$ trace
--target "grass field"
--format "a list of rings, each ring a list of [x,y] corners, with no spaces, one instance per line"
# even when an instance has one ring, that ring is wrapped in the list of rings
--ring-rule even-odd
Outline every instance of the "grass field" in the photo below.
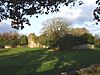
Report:
[[[61,71],[62,72],[68,71],[66,72],[71,72],[75,70],[77,70],[81,68],[86,67],[92,64],[96,63],[100,63],[100,51],[99,49],[91,50],[70,51],[60,51],[54,52],[47,49],[33,48],[35,49],[25,48],[16,48],[12,49],[0,49],[0,75],[60,75]]]

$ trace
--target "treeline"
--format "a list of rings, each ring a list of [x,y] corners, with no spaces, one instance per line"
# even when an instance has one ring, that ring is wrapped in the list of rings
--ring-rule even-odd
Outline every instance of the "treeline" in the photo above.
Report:
[[[38,41],[40,44],[43,44],[49,47],[50,48],[51,48],[55,50],[59,50],[70,49],[74,49],[72,48],[78,45],[88,44],[92,44],[96,46],[100,46],[100,41],[99,41],[100,39],[98,38],[97,38],[90,33],[89,32],[86,28],[72,28],[70,25],[65,19],[56,17],[57,18],[52,18],[47,20],[43,22],[43,26],[44,25],[42,29],[42,34],[39,36]]]
[[[21,35],[16,32],[9,32],[1,34],[0,35],[0,45],[18,45],[22,46],[30,44],[31,46],[32,44],[32,43],[36,43],[33,45],[44,45],[49,48],[51,49],[58,50],[73,49],[73,47],[77,46],[78,45],[88,44],[92,44],[98,47],[100,47],[100,37],[98,35],[94,36],[90,33],[89,32],[86,28],[72,28],[68,22],[67,23],[66,19],[60,18],[56,17],[58,18],[52,18],[47,20],[42,23],[44,25],[41,31],[41,35],[40,36],[36,36],[34,33],[30,33],[28,36],[28,37],[25,35]],[[33,41],[35,42],[30,43],[28,40]]]
[[[35,43],[40,44],[47,46],[47,47],[55,50],[59,50],[72,49],[76,46],[79,45],[87,44],[91,44],[92,46],[92,44],[96,46],[100,46],[100,41],[97,40],[100,40],[100,39],[94,36],[90,33],[84,28],[72,28],[72,30],[71,28],[69,32],[64,31],[66,32],[63,31],[63,32],[60,30],[58,30],[47,33],[47,30],[46,33],[43,33],[39,36],[37,36],[33,33],[30,34],[32,39]]]
[[[89,33],[85,33],[80,35],[77,35],[78,33],[75,35],[74,35],[70,33],[71,34],[67,33],[63,33],[58,30],[59,31],[54,32],[56,31],[51,32],[48,34],[44,34],[40,35],[39,40],[38,40],[40,44],[43,44],[49,47],[50,48],[54,49],[55,50],[59,50],[70,49],[74,49],[72,48],[78,45],[89,44],[95,44],[95,40],[96,40],[94,35],[93,37],[93,35]],[[81,27],[80,29],[82,29]]]
[[[28,45],[29,42],[28,41],[29,36],[32,35],[32,41],[33,41],[37,44],[39,44],[44,45],[49,47],[47,48],[51,48],[55,50],[58,50],[71,49],[76,46],[78,45],[87,44],[93,44],[98,47],[100,47],[100,39],[98,35],[94,36],[90,33],[89,33],[87,29],[83,28],[74,28],[69,29],[69,28],[66,30],[70,29],[68,30],[70,31],[63,31],[62,33],[62,31],[63,27],[60,31],[59,29],[55,31],[56,30],[48,32],[46,30],[46,34],[44,31],[40,36],[36,36],[34,33],[30,33],[28,37],[25,35],[21,35],[16,32],[8,32],[1,34],[0,35],[0,46],[10,45],[14,46],[15,45],[19,45],[23,47],[24,45]],[[66,29],[66,27],[63,28]]]
[[[6,45],[27,45],[28,44],[28,40],[26,35],[21,35],[16,32],[8,32],[0,34],[0,44],[1,46]]]

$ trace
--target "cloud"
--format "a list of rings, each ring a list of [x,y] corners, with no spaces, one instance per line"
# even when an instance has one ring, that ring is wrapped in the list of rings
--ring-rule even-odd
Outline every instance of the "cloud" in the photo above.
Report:
[[[61,6],[60,13],[59,11],[56,15],[59,17],[63,17],[66,18],[70,21],[72,21],[77,20],[75,19],[79,17],[82,10],[80,9],[76,9],[64,6],[62,8]]]
[[[95,5],[96,0],[84,0],[82,1],[86,4],[90,4]]]
[[[79,7],[77,3],[76,6],[72,7],[73,8],[63,6],[61,9],[61,10],[57,15],[57,16],[62,17],[63,15],[63,17],[68,19],[71,23],[73,27],[84,27],[88,29],[91,33],[96,34],[100,34],[100,26],[98,25],[99,26],[95,25],[95,23],[93,21],[93,14],[92,13],[93,11],[96,7],[95,0],[84,0],[84,2],[83,0],[84,4],[80,6]]]
[[[12,31],[16,31],[13,29],[12,29],[10,25],[4,22],[1,22],[0,25],[0,33],[8,32]]]
[[[86,3],[80,6],[76,4],[76,6],[72,7],[72,8],[64,6],[60,9],[60,11],[57,15],[57,16],[62,17],[63,15],[63,17],[68,19],[68,20],[72,22],[72,24],[84,24],[84,22],[89,21],[93,21],[93,17],[92,12],[95,8],[96,7],[95,2],[94,0],[85,0],[84,3]]]
[[[79,24],[87,22],[91,22],[89,21],[93,22],[93,16],[92,12],[95,8],[96,7],[91,4],[87,5],[84,5],[84,6],[80,8],[82,10],[79,17],[76,18],[75,22],[78,22]]]

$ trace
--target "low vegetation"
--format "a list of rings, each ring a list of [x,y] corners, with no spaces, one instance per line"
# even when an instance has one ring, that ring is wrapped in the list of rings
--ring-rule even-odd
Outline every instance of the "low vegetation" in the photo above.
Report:
[[[0,75],[59,75],[63,72],[68,72],[69,74],[73,72],[82,68],[87,67],[92,64],[99,63],[100,63],[100,48],[91,50],[84,50],[76,51],[78,50],[70,51],[53,51],[46,49],[41,48],[40,50],[40,48],[36,48],[32,49],[33,48],[13,48],[11,49],[0,49]]]

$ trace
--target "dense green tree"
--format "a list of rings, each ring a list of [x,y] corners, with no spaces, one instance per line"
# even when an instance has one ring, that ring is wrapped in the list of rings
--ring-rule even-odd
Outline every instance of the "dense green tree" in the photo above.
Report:
[[[25,15],[29,15],[42,14],[48,14],[50,12],[58,12],[60,7],[60,4],[63,4],[67,6],[71,3],[73,4],[73,7],[77,1],[78,2],[80,6],[81,5],[84,3],[80,0],[81,1],[75,0],[0,0],[0,20],[7,19],[7,18],[12,19],[12,25],[11,23],[12,28],[19,29],[19,28],[23,29],[24,27],[24,23],[28,24],[29,25],[30,25],[29,21],[26,17],[25,19]],[[100,15],[100,9],[99,4],[100,6],[100,0],[96,0],[96,4],[98,4],[98,7],[93,11],[94,19],[99,21],[100,20],[98,15]]]
[[[4,41],[5,41],[1,35],[0,37],[0,45],[4,45]]]
[[[41,45],[46,45],[46,41],[47,43],[46,39],[47,41],[47,35],[45,34],[41,34],[38,38],[38,43],[43,44]]]
[[[29,44],[28,43],[28,39],[26,35],[22,35],[19,40],[19,43],[21,46]]]
[[[18,45],[18,39],[13,39],[9,40],[5,40],[4,42],[4,45],[12,45],[13,46]]]
[[[82,36],[84,43],[93,44],[94,44],[94,40],[95,38],[92,34],[88,33],[83,34]]]
[[[87,41],[87,39],[83,37],[86,37],[82,35],[87,34],[89,34],[89,31],[85,28],[72,28],[70,32],[70,33],[72,36],[70,41],[72,41],[73,45],[79,45],[89,43],[85,41]]]

